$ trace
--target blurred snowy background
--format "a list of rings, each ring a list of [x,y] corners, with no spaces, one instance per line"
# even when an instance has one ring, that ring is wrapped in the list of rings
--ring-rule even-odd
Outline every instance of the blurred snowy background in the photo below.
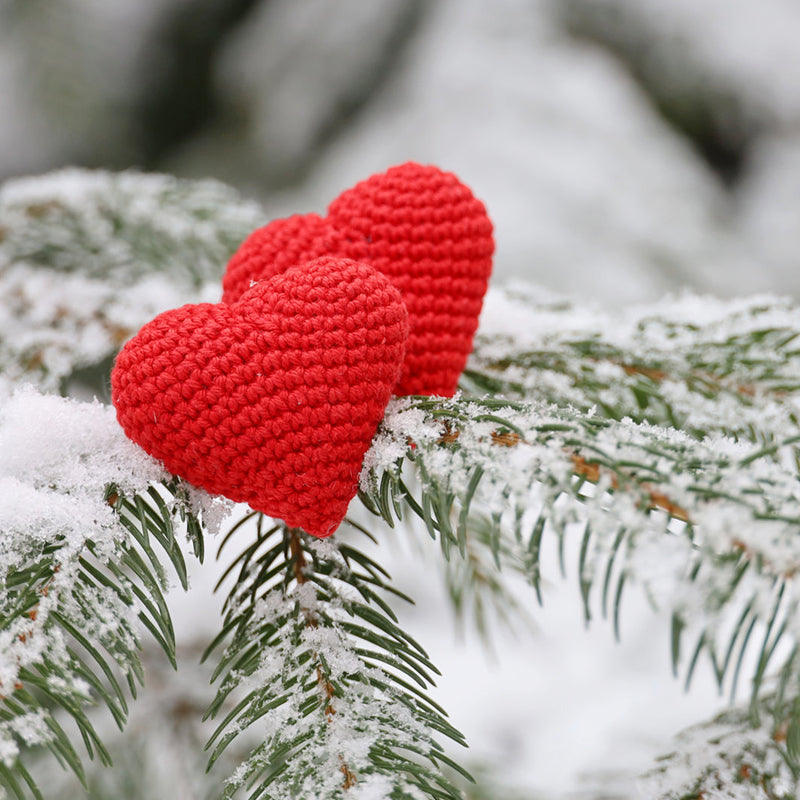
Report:
[[[800,5],[795,1],[670,0],[245,0],[0,0],[0,179],[72,164],[120,169],[131,167],[225,180],[262,202],[271,216],[321,210],[343,188],[393,163],[414,159],[454,170],[485,201],[496,224],[496,280],[523,278],[555,292],[610,305],[651,300],[686,288],[726,296],[767,292],[800,295]],[[542,612],[532,607],[533,629],[498,633],[489,652],[469,629],[455,634],[446,597],[419,567],[424,555],[398,545],[390,555],[398,583],[419,602],[408,621],[443,672],[439,697],[472,743],[472,762],[503,778],[506,798],[587,798],[635,796],[634,776],[649,767],[654,756],[669,749],[671,735],[724,704],[702,681],[687,696],[669,674],[667,623],[652,616],[644,599],[628,598],[620,645],[602,620],[584,631],[576,577],[554,578]],[[215,624],[200,596],[214,584],[213,565],[195,575],[195,592],[173,598],[188,652]],[[173,703],[151,701],[148,713],[186,712],[190,701],[177,695]],[[198,797],[190,782],[178,799]],[[163,762],[154,771],[175,776]]]
[[[498,226],[498,276],[521,274],[550,288],[613,302],[649,299],[684,285],[721,294],[800,290],[800,272],[795,268],[800,196],[794,176],[800,164],[800,52],[796,44],[800,9],[794,0],[763,0],[757,3],[678,0],[388,0],[113,0],[0,0],[0,177],[37,172],[67,163],[122,168],[133,165],[190,176],[217,176],[264,200],[273,213],[321,209],[340,189],[388,164],[412,158],[436,163],[458,172],[487,203]]]

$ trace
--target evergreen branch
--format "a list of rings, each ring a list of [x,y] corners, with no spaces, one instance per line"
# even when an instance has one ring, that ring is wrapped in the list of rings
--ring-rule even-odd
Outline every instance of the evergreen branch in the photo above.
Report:
[[[726,797],[750,800],[794,800],[800,791],[800,763],[798,759],[798,696],[793,693],[789,696],[773,692],[758,700],[759,712],[755,721],[750,708],[734,708],[723,713],[711,721],[691,728],[678,737],[675,750],[659,759],[658,766],[643,777],[642,788],[645,795],[656,800],[702,800],[707,797]]]
[[[206,756],[203,748],[208,736],[208,725],[201,720],[209,698],[209,671],[198,663],[200,651],[195,645],[179,644],[177,656],[179,669],[176,673],[163,656],[163,652],[145,639],[141,655],[147,680],[135,703],[130,703],[130,715],[124,730],[120,730],[102,705],[90,710],[90,717],[113,762],[113,769],[105,768],[98,759],[83,762],[88,790],[82,788],[73,772],[62,769],[46,750],[40,748],[26,755],[26,767],[47,800],[62,798],[90,800],[149,800],[164,798],[191,798],[195,800],[219,800],[224,790],[223,776],[231,773],[248,754],[252,742],[243,736],[239,746],[229,748],[215,772],[221,773],[217,780],[205,774]],[[16,779],[24,785],[19,773],[15,770]]]
[[[38,791],[25,763],[43,745],[57,761],[84,780],[82,751],[104,764],[110,761],[109,752],[97,731],[91,709],[100,704],[117,726],[123,727],[143,676],[140,648],[143,631],[148,631],[174,665],[175,638],[165,596],[168,569],[185,581],[186,566],[177,537],[183,525],[193,531],[195,548],[202,551],[197,514],[204,496],[165,474],[162,467],[125,438],[111,408],[41,394],[27,387],[4,400],[0,408],[0,440],[5,457],[0,468],[0,589],[0,760],[3,764],[0,785],[14,796]],[[215,516],[216,505],[205,503],[203,526]]]
[[[107,363],[126,339],[160,311],[202,299],[208,285],[218,283],[228,257],[251,230],[264,222],[262,210],[229,188],[213,181],[183,181],[167,176],[70,169],[41,177],[9,180],[0,191],[0,373],[35,382],[49,390],[63,389],[63,383],[76,372],[101,396],[107,389]]]
[[[38,530],[45,543],[37,552],[6,553],[7,561],[0,598],[0,634],[3,656],[0,720],[3,768],[0,772],[0,785],[16,797],[41,796],[22,759],[22,749],[43,744],[84,782],[83,766],[72,736],[58,719],[65,714],[73,721],[89,756],[109,765],[111,759],[88,714],[91,707],[101,702],[121,729],[130,711],[120,679],[124,680],[132,697],[142,682],[140,625],[149,630],[174,665],[175,645],[170,616],[161,591],[167,586],[160,559],[169,558],[180,576],[183,559],[176,541],[173,520],[180,507],[184,515],[194,515],[183,502],[174,499],[183,489],[174,481],[161,487],[173,497],[169,506],[154,489],[127,499],[112,484],[105,492],[106,507],[115,510],[104,526],[105,537],[94,535],[79,542],[61,530]],[[15,531],[5,530],[7,542]],[[97,505],[104,503],[101,491]]]
[[[787,430],[796,430],[798,416],[791,396],[800,386],[800,358],[797,304],[790,300],[767,297],[725,302],[709,298],[686,297],[612,316],[594,309],[539,300],[528,291],[490,292],[474,353],[461,383],[466,390],[478,395],[489,393],[568,406],[618,420],[626,418],[683,430],[700,439],[715,430],[771,445],[787,437]]]
[[[394,522],[404,506],[420,517],[447,557],[460,560],[463,549],[459,526],[468,528],[467,542],[484,542],[496,566],[523,574],[537,590],[541,577],[540,553],[546,537],[554,537],[563,564],[567,527],[582,526],[577,571],[587,619],[594,603],[613,615],[617,631],[625,586],[637,581],[656,605],[671,607],[673,615],[673,657],[676,668],[683,659],[683,642],[694,641],[686,671],[689,679],[702,652],[707,654],[719,682],[738,678],[746,649],[758,647],[752,686],[754,703],[769,671],[786,666],[779,643],[796,629],[798,600],[792,579],[799,566],[800,552],[796,534],[800,518],[800,490],[794,458],[795,435],[768,448],[718,435],[701,440],[683,433],[629,420],[610,420],[573,409],[492,399],[413,399],[397,400],[386,417],[362,474],[361,496],[368,508]],[[475,577],[467,571],[467,586]]]
[[[461,770],[443,751],[439,735],[464,745],[463,736],[448,722],[442,710],[425,694],[435,669],[420,646],[399,627],[394,613],[378,593],[389,588],[385,570],[351,545],[339,547],[330,540],[321,541],[284,526],[265,527],[259,515],[255,540],[238,555],[228,572],[239,571],[226,604],[224,627],[228,643],[216,669],[217,695],[206,714],[215,717],[227,711],[210,740],[210,766],[241,733],[258,724],[262,742],[229,780],[226,798],[247,786],[251,798],[344,797],[369,791],[391,797],[461,798],[461,794],[442,773],[442,767]],[[218,637],[206,654],[220,647],[224,637]]]

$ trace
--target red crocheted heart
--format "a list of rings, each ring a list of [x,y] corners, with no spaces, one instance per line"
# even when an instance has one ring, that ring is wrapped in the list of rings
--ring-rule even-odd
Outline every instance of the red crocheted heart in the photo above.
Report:
[[[334,254],[366,262],[383,272],[400,291],[409,311],[410,331],[406,359],[395,393],[400,394],[431,394],[451,397],[468,357],[491,270],[494,247],[491,222],[483,205],[454,174],[429,166],[409,162],[373,176],[341,194],[329,207],[326,219],[313,213],[276,220],[252,233],[231,258],[223,282],[224,302],[233,302],[255,282],[321,254]]]
[[[251,288],[236,303],[188,305],[163,313],[149,323],[119,352],[111,378],[112,396],[118,419],[128,437],[164,463],[167,469],[214,494],[221,494],[317,536],[327,536],[339,525],[356,490],[359,472],[400,372],[408,333],[407,311],[397,290],[374,268],[343,258],[327,257],[282,273]]]

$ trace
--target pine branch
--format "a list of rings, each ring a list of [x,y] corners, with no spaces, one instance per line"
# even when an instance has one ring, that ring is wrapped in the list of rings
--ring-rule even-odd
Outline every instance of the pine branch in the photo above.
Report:
[[[185,563],[174,535],[173,515],[190,513],[182,500],[168,505],[155,487],[130,499],[121,497],[113,486],[106,493],[108,504],[114,506],[120,525],[103,541],[90,536],[79,549],[66,535],[53,530],[53,536],[35,556],[29,554],[5,572],[0,607],[4,663],[0,729],[6,771],[0,781],[14,796],[23,797],[9,776],[26,776],[25,767],[19,760],[20,745],[44,744],[83,780],[84,771],[72,736],[64,725],[63,713],[70,717],[80,733],[89,756],[110,764],[110,757],[87,713],[94,704],[103,703],[121,729],[128,717],[128,693],[133,697],[144,680],[140,656],[142,628],[147,629],[175,666],[175,641],[170,616],[163,594],[167,582],[160,561],[166,555],[179,576],[185,576]],[[180,496],[180,486],[173,484],[164,486],[176,497]]]
[[[62,383],[79,369],[98,394],[105,390],[106,368],[102,368],[128,336],[165,309],[219,296],[219,281],[228,257],[250,231],[265,221],[259,208],[224,185],[211,181],[182,181],[168,176],[79,170],[73,169],[35,178],[11,180],[0,188],[0,345],[0,371],[13,379],[23,378],[49,390],[63,388]]]
[[[225,704],[233,704],[208,743],[212,750],[210,767],[232,741],[250,727],[258,724],[263,742],[230,780],[226,798],[246,786],[252,797],[288,798],[307,797],[385,796],[395,798],[461,798],[461,794],[439,770],[444,766],[459,770],[437,739],[442,736],[464,745],[463,737],[446,719],[443,711],[425,694],[436,670],[420,646],[399,627],[395,615],[378,592],[392,591],[382,567],[350,545],[312,539],[299,531],[278,526],[267,528],[259,515],[255,540],[233,562],[228,571],[238,573],[227,603],[224,630],[209,649],[209,653],[231,637],[214,674],[220,685],[208,715],[219,716]]]
[[[146,639],[141,653],[147,682],[138,692],[136,701],[130,704],[130,714],[124,730],[119,730],[103,706],[90,709],[90,718],[113,759],[113,768],[108,769],[96,761],[84,763],[88,790],[84,790],[74,774],[61,769],[46,751],[32,751],[26,759],[26,766],[49,800],[64,798],[88,800],[151,800],[163,798],[180,798],[184,800],[219,800],[224,789],[222,777],[230,773],[246,758],[253,743],[244,736],[238,747],[229,747],[215,772],[222,774],[210,776],[205,773],[207,758],[204,748],[210,726],[201,720],[209,701],[209,681],[211,670],[198,664],[205,642],[198,641],[187,643],[185,635],[177,650],[178,670],[173,670],[162,650]]]
[[[21,745],[43,744],[83,780],[84,770],[71,734],[64,726],[63,713],[69,716],[81,735],[88,755],[110,765],[110,757],[87,713],[94,704],[103,703],[121,729],[128,717],[128,693],[133,697],[144,680],[140,656],[142,627],[146,628],[175,666],[175,637],[163,592],[167,585],[161,561],[165,554],[179,575],[185,575],[185,565],[174,535],[173,516],[191,514],[182,500],[168,506],[155,488],[127,500],[110,487],[106,494],[108,505],[113,505],[121,525],[104,541],[89,537],[79,549],[69,537],[57,531],[36,556],[29,554],[5,572],[0,607],[4,664],[0,722],[5,770],[0,781],[15,797],[25,797],[10,776],[26,776],[25,766],[19,759]],[[179,498],[180,487],[174,484],[164,487]]]
[[[520,593],[513,589],[511,577],[517,569],[512,544],[504,537],[497,539],[495,525],[490,517],[473,513],[469,521],[469,531],[466,539],[463,557],[445,558],[440,561],[444,570],[445,586],[458,622],[462,625],[471,620],[485,645],[491,647],[493,630],[499,625],[513,631],[518,629],[521,622],[526,629],[532,628],[532,616],[526,606],[521,602]]]
[[[797,642],[798,598],[793,579],[800,555],[796,534],[800,522],[798,409],[793,395],[800,384],[797,313],[794,303],[769,299],[726,304],[688,301],[632,313],[624,320],[572,307],[537,304],[527,294],[495,292],[488,300],[488,315],[463,385],[471,391],[501,393],[496,399],[400,402],[388,415],[362,477],[362,501],[391,524],[410,508],[440,542],[445,555],[457,563],[483,552],[484,567],[498,566],[497,577],[516,571],[528,577],[541,602],[541,551],[549,546],[557,550],[564,573],[567,529],[582,530],[576,567],[587,621],[599,610],[614,617],[616,633],[626,587],[638,582],[655,604],[672,612],[672,665],[689,682],[704,653],[719,683],[735,696],[738,684],[749,680],[752,695],[746,720],[726,744],[728,764],[753,764],[755,751],[765,756],[761,768],[748,767],[758,779],[774,774],[773,755],[795,776],[798,756],[786,742],[800,740],[800,703],[784,701],[770,723],[763,718],[779,675],[778,697],[791,697],[800,673]],[[693,793],[664,794],[663,798],[695,798],[714,785],[700,782]],[[755,745],[765,728],[776,740],[770,749]]]
[[[701,800],[708,797],[741,798],[745,800],[794,800],[800,791],[800,771],[797,718],[798,696],[780,699],[773,693],[759,700],[760,722],[754,721],[751,708],[735,708],[727,711],[712,720],[685,731],[678,737],[675,750],[659,759],[659,764],[642,779],[642,790],[645,796],[659,800]]]
[[[797,437],[766,448],[720,436],[702,441],[679,432],[629,420],[619,421],[537,403],[512,403],[500,400],[396,400],[366,461],[361,496],[366,506],[391,523],[410,508],[439,540],[446,558],[464,555],[475,524],[491,527],[484,536],[498,565],[524,574],[538,592],[540,585],[540,552],[550,538],[563,556],[567,527],[583,526],[577,574],[588,620],[596,607],[613,615],[617,628],[625,584],[637,581],[657,605],[673,610],[673,652],[676,668],[682,659],[685,640],[697,636],[686,671],[690,677],[701,651],[708,654],[719,681],[735,681],[747,647],[758,647],[758,665],[752,679],[755,698],[769,669],[782,667],[776,642],[790,633],[797,614],[797,597],[791,580],[800,558],[796,533],[800,518],[800,487],[794,455]],[[699,634],[689,621],[703,620]],[[760,641],[749,634],[761,630]]]
[[[121,729],[129,715],[129,703],[144,680],[140,653],[143,631],[147,631],[175,665],[175,638],[164,594],[169,567],[185,585],[186,567],[177,536],[183,526],[201,553],[201,528],[186,486],[168,477],[159,465],[128,442],[115,423],[112,410],[96,404],[76,403],[26,390],[7,400],[0,410],[0,439],[6,456],[0,470],[0,489],[5,499],[0,514],[0,736],[0,784],[11,797],[41,796],[24,763],[27,749],[44,745],[60,763],[84,780],[81,751],[107,765],[111,758],[88,713],[93,706],[102,705]],[[102,475],[110,479],[104,493]]]
[[[572,407],[617,420],[625,418],[680,429],[699,438],[716,431],[768,444],[782,438],[780,431],[798,426],[790,395],[800,387],[800,366],[796,302],[786,299],[759,297],[737,301],[722,301],[707,297],[685,297],[615,315],[567,303],[538,300],[531,290],[519,286],[515,291],[490,291],[473,355],[461,384],[473,394],[501,394],[512,399],[528,399]]]

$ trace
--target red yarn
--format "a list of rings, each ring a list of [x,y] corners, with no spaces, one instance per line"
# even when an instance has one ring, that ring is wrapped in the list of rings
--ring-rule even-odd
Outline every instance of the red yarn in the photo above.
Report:
[[[111,378],[112,396],[119,422],[129,437],[165,464],[167,469],[214,494],[221,494],[322,538],[338,527],[356,490],[360,468],[400,373],[408,332],[407,311],[396,288],[370,266],[342,258],[325,257],[260,282],[233,303],[188,305],[163,313],[150,322],[119,352]]]
[[[410,329],[406,358],[395,393],[452,396],[469,355],[490,273],[494,248],[492,226],[484,206],[455,175],[438,168],[409,162],[368,178],[343,193],[330,204],[326,218],[311,214],[276,220],[250,234],[230,261],[223,282],[223,302],[233,302],[256,281],[263,280],[316,255],[333,254],[366,262],[383,272],[400,291],[408,308]]]

